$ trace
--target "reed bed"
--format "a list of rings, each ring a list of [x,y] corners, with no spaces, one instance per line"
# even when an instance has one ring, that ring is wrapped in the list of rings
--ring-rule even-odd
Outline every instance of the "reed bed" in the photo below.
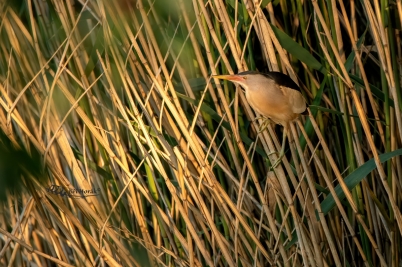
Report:
[[[401,266],[402,190],[401,48],[402,0],[361,1],[217,0],[59,1],[0,1],[0,266]],[[236,73],[244,70],[281,71],[298,83],[309,105],[309,115],[300,117],[290,128],[285,156],[277,169],[270,166],[277,159],[283,127],[265,123],[249,106],[241,89],[232,84],[214,79],[210,75]]]

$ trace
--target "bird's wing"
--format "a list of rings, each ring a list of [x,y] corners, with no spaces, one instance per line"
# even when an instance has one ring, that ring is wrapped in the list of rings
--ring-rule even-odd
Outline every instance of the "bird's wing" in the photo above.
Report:
[[[284,86],[280,86],[281,90],[286,97],[287,95],[288,102],[291,107],[293,112],[297,114],[300,114],[305,112],[307,107],[306,106],[306,102],[303,96],[300,91]]]

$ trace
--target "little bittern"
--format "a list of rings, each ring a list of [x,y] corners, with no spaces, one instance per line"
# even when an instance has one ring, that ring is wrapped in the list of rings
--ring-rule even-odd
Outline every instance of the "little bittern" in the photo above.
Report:
[[[298,118],[299,114],[304,114],[307,108],[305,100],[297,84],[288,76],[282,73],[278,72],[261,73],[254,71],[246,71],[233,75],[215,75],[214,78],[228,80],[240,85],[245,90],[246,98],[252,108],[262,115],[270,119],[275,123],[280,124],[284,127],[281,152],[277,161],[272,166],[273,169],[280,163],[281,159],[284,155],[288,124]]]

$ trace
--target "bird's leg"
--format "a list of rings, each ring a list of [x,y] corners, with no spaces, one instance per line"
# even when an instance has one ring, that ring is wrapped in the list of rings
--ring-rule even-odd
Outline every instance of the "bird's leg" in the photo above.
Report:
[[[285,124],[283,133],[282,146],[280,152],[280,153],[277,160],[272,164],[271,168],[272,170],[274,169],[280,164],[285,153],[285,146],[287,135],[288,125],[286,125]]]
[[[258,134],[262,133],[268,126],[270,124],[270,120],[269,118],[261,117],[265,119],[262,123],[258,131]]]

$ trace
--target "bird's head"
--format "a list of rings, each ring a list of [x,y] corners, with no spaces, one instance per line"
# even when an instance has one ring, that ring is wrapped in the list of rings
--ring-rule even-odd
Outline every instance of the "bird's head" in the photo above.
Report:
[[[264,87],[269,86],[270,83],[275,83],[274,79],[264,74],[254,71],[247,71],[232,75],[214,75],[213,77],[218,79],[227,80],[240,85],[247,91],[250,90],[257,90],[261,87]]]

